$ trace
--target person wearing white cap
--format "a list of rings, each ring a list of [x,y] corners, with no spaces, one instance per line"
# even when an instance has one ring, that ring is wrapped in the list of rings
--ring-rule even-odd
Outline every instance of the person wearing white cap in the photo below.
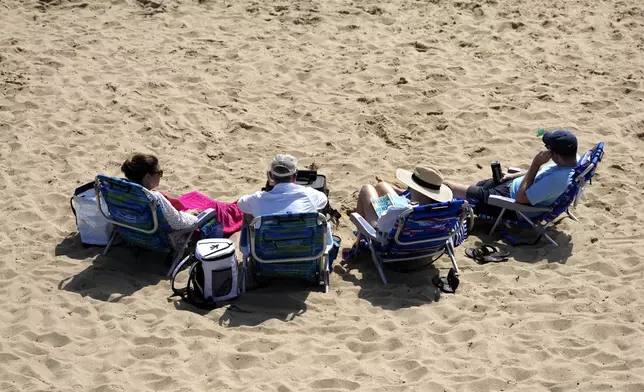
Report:
[[[279,154],[272,160],[268,173],[269,181],[274,187],[269,191],[261,191],[241,197],[237,202],[238,207],[246,214],[255,217],[275,214],[294,213],[316,212],[324,208],[328,204],[327,196],[323,193],[312,188],[296,184],[297,168],[297,160],[294,156],[286,154]]]
[[[430,167],[416,167],[413,172],[402,169],[397,169],[396,174],[397,179],[408,187],[407,191],[396,187],[386,182],[379,182],[376,186],[366,185],[361,188],[356,211],[381,233],[389,233],[393,227],[399,215],[413,205],[424,205],[451,201],[453,197],[452,191],[443,182],[443,177],[440,172]],[[379,198],[387,194],[405,196],[407,200],[404,206],[391,206],[379,217],[372,204],[372,200]]]

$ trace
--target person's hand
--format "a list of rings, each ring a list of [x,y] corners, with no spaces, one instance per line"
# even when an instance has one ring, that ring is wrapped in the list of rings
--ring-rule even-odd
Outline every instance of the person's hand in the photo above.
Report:
[[[532,164],[535,165],[539,167],[551,160],[552,156],[552,155],[551,151],[547,150],[548,151],[542,151],[537,154],[533,159],[533,160]]]
[[[186,213],[196,216],[198,216],[202,211],[198,209],[192,209],[187,211],[186,212]]]
[[[513,174],[508,173],[504,173],[501,179],[501,183],[502,183],[513,180],[516,178],[517,178],[516,173],[511,173]]]
[[[524,170],[516,172],[510,173],[504,173],[501,179],[502,184],[504,182],[511,181],[517,178],[524,176],[526,173]]]

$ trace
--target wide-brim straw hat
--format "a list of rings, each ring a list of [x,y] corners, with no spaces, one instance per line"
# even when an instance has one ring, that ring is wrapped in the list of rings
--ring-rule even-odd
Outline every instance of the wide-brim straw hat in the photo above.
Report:
[[[450,188],[443,184],[443,177],[440,172],[432,168],[426,167],[416,167],[413,172],[402,169],[397,169],[396,174],[397,179],[416,191],[430,198],[439,202],[446,202],[453,199],[453,193]]]

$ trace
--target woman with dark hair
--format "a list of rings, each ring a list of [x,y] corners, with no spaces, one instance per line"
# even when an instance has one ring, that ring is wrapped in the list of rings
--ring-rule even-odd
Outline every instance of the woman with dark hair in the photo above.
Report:
[[[158,202],[161,207],[166,219],[173,230],[181,230],[192,226],[197,220],[196,216],[203,210],[211,208],[216,211],[216,218],[211,221],[212,225],[201,226],[202,234],[208,236],[223,236],[227,238],[240,230],[243,220],[243,213],[238,207],[236,202],[231,203],[221,202],[195,191],[186,194],[177,199],[170,197],[155,190],[158,186],[163,175],[163,171],[160,167],[158,159],[153,155],[137,153],[123,163],[121,170],[129,181],[136,183],[147,189]],[[187,208],[199,208],[197,209],[184,210]],[[213,229],[214,225],[221,229]]]
[[[196,215],[200,214],[200,210],[178,211],[164,195],[155,190],[159,185],[160,181],[163,176],[163,171],[160,167],[157,157],[147,154],[143,154],[137,153],[123,163],[121,170],[129,181],[136,183],[147,189],[158,202],[168,223],[173,230],[181,230],[192,226],[197,220]]]

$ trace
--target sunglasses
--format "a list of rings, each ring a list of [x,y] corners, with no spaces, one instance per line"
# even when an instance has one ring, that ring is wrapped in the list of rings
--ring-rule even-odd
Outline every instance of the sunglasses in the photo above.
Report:
[[[163,172],[164,174],[163,170],[158,170],[160,171],[154,171],[149,174],[159,174],[159,177],[163,177]]]

